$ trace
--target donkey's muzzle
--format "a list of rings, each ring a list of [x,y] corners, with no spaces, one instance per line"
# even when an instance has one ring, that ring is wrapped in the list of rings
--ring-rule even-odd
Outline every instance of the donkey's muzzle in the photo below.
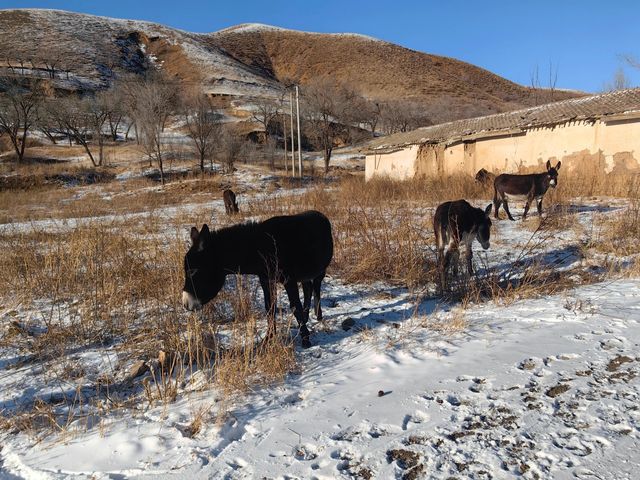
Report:
[[[184,308],[190,311],[198,310],[202,308],[202,304],[197,298],[187,291],[182,291],[182,303]]]

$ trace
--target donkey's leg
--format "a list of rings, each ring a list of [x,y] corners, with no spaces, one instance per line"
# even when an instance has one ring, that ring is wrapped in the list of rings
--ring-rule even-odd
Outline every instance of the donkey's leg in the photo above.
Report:
[[[514,221],[516,220],[512,217],[512,216],[509,210],[508,203],[507,199],[505,197],[502,201],[504,209],[508,216],[509,220]]]
[[[274,335],[276,333],[275,316],[276,294],[276,287],[275,282],[271,280],[266,276],[260,275],[259,278],[263,293],[265,305],[265,309],[268,317],[268,336]]]
[[[309,339],[310,335],[306,324],[306,320],[303,311],[303,307],[300,301],[299,295],[298,286],[296,281],[288,280],[284,285],[289,298],[290,306],[298,323],[302,340],[302,346],[306,348],[310,347],[311,343]]]
[[[450,244],[445,255],[444,264],[444,268],[445,276],[447,271],[452,264],[453,267],[453,272],[454,276],[458,276],[458,266],[459,258],[458,245],[454,244]]]
[[[440,279],[440,287],[444,293],[446,286],[446,274],[445,261],[444,248],[438,248],[437,253],[437,267]]]
[[[313,279],[313,285],[314,309],[317,321],[322,321],[321,296],[321,285],[325,275],[324,271],[322,274],[317,277]]]
[[[472,251],[471,244],[467,244],[466,247],[466,255],[467,271],[469,275],[473,275],[474,271],[473,273],[472,256],[473,256]]]
[[[502,201],[496,189],[494,189],[494,197],[493,201],[494,207],[494,215],[495,219],[499,219],[499,211],[498,213]]]
[[[541,196],[537,202],[537,206],[538,216],[542,217],[542,198]]]
[[[303,281],[302,283],[304,300],[303,301],[303,311],[306,321],[310,320],[309,319],[309,314],[311,302],[312,290],[313,286],[311,281]]]
[[[523,221],[525,220],[530,207],[531,200],[527,199],[527,200],[525,204],[524,211],[522,219]]]

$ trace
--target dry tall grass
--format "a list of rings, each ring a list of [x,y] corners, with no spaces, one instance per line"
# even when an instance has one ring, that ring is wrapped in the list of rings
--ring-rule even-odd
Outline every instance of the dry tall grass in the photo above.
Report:
[[[37,399],[3,415],[0,421],[6,428],[63,431],[82,418],[101,415],[115,408],[135,407],[141,403],[171,402],[186,388],[216,388],[221,398],[216,411],[225,412],[236,395],[264,384],[278,382],[297,369],[294,343],[287,333],[287,315],[279,315],[280,336],[261,342],[266,323],[257,290],[246,279],[236,278],[236,287],[225,292],[200,314],[186,314],[178,303],[183,280],[182,264],[188,228],[193,224],[211,223],[211,199],[216,199],[228,180],[216,176],[172,182],[160,190],[148,179],[106,183],[97,187],[64,188],[42,184],[0,191],[0,207],[6,221],[53,217],[61,219],[110,215],[50,230],[36,226],[4,229],[0,234],[0,297],[38,316],[15,322],[0,332],[0,345],[17,349],[24,361],[42,363],[70,386],[57,400]],[[243,198],[240,217],[216,216],[215,228],[247,218],[261,218],[313,208],[324,212],[332,221],[335,244],[334,260],[329,273],[349,282],[390,282],[411,288],[433,286],[436,278],[432,214],[437,203],[464,197],[483,207],[491,195],[470,177],[461,175],[447,178],[428,178],[405,182],[378,180],[366,183],[361,177],[329,178],[299,192],[297,182],[281,181],[282,189],[265,192],[258,197]],[[635,175],[592,180],[568,177],[545,200],[546,218],[535,226],[534,242],[576,225],[569,205],[574,196],[617,195],[636,198],[629,211],[604,219],[595,248],[612,248],[621,255],[635,255],[640,231],[640,209]],[[460,283],[448,296],[465,304],[488,298],[506,302],[529,295],[546,295],[575,284],[575,277],[540,270],[540,265],[515,265],[511,276],[485,269],[486,275]],[[90,348],[115,350],[118,363],[101,372],[84,372],[72,354]],[[142,359],[149,368],[141,383],[124,378],[129,364]],[[171,213],[162,207],[200,202],[203,206]],[[206,415],[202,412],[194,417],[194,426]],[[135,217],[131,212],[146,212]]]

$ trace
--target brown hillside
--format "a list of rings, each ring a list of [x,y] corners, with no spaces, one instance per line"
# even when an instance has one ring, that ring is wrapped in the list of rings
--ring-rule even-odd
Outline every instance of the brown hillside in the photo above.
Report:
[[[416,102],[434,122],[445,121],[517,109],[552,100],[548,95],[534,97],[530,89],[509,81],[483,69],[454,59],[417,52],[390,43],[352,34],[321,34],[300,32],[259,25],[241,25],[210,34],[195,34],[147,22],[115,19],[53,10],[24,9],[20,10],[0,10],[0,75],[14,74],[40,76],[48,75],[47,68],[54,66],[54,87],[65,89],[91,89],[104,87],[123,73],[141,74],[151,68],[160,68],[185,85],[200,87],[204,91],[250,102],[256,97],[276,97],[282,93],[284,80],[292,80],[303,85],[311,79],[327,77],[350,85],[369,98],[378,101],[399,100]],[[578,96],[576,92],[556,92],[553,101]]]
[[[220,47],[237,59],[280,81],[290,79],[303,84],[316,77],[330,77],[341,82],[349,83],[369,98],[382,101],[396,99],[412,100],[418,103],[442,107],[442,120],[501,112],[534,105],[542,97],[534,98],[531,89],[514,83],[478,67],[450,58],[417,52],[391,43],[351,34],[317,34],[278,29],[241,27],[224,30],[210,35],[210,42]],[[576,97],[576,92],[555,91],[553,101]],[[546,91],[543,97],[548,101],[552,100]]]

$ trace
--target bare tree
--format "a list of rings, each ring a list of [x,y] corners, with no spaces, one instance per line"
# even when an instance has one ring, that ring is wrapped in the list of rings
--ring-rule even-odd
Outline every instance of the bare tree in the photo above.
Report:
[[[549,91],[550,101],[553,102],[554,100],[554,95],[556,88],[558,77],[558,66],[556,63],[555,70],[551,59],[549,62]]]
[[[207,157],[212,163],[212,155],[214,151],[216,141],[219,137],[221,128],[220,115],[213,106],[210,100],[207,96],[200,93],[194,93],[183,100],[182,115],[185,121],[188,136],[192,139],[199,161],[201,172],[204,172],[204,164]]]
[[[0,98],[0,131],[7,134],[14,148],[19,163],[23,160],[28,136],[29,132],[36,123],[39,115],[39,111],[44,97],[42,88],[40,84],[33,82],[29,85],[24,87],[15,82],[11,81],[4,85],[0,85],[0,91],[4,89],[4,93]]]
[[[395,100],[389,101],[381,105],[381,128],[387,134],[392,134],[398,132],[405,132],[423,126],[433,124],[427,113],[426,108],[412,102],[403,100]],[[431,107],[433,111],[441,109],[439,105],[433,104]]]
[[[631,81],[627,76],[623,68],[619,67],[614,74],[612,80],[604,83],[603,88],[603,92],[609,92],[613,91],[626,89],[631,87]]]
[[[136,116],[137,104],[137,93],[141,86],[144,80],[134,75],[125,75],[116,80],[112,87],[116,97],[120,99],[120,107],[123,111],[123,117],[120,121],[127,121],[124,140],[128,140],[132,127],[136,133],[136,141],[139,145],[139,136],[137,132]]]
[[[123,88],[123,83],[115,83],[110,89],[101,91],[96,94],[97,100],[105,110],[106,116],[106,123],[109,129],[110,136],[114,142],[118,139],[118,132],[126,117],[126,109],[127,103],[126,92]]]
[[[365,100],[361,106],[360,110],[362,117],[362,122],[367,126],[371,133],[371,137],[375,137],[376,129],[381,119],[382,115],[382,105],[378,102]]]
[[[163,150],[164,146],[163,132],[169,118],[175,109],[177,100],[176,87],[157,75],[148,78],[138,86],[135,93],[136,101],[134,116],[140,138],[140,143],[151,164],[155,162],[158,166],[162,183],[164,186],[164,154]]]
[[[226,172],[229,173],[233,172],[235,162],[245,153],[245,145],[246,143],[242,137],[233,131],[233,127],[226,125],[221,129],[221,134],[218,149],[218,156]]]
[[[533,96],[534,101],[534,105],[538,105],[540,87],[539,72],[539,67],[537,63],[530,72],[530,84]]]
[[[353,103],[358,96],[354,91],[342,85],[326,80],[317,80],[306,86],[303,90],[303,110],[307,131],[307,136],[323,151],[325,171],[327,174],[333,149],[340,136],[348,135],[348,125],[353,120],[352,111]]]
[[[557,64],[554,66],[552,61],[549,59],[548,84],[547,88],[542,88],[542,84],[540,80],[539,67],[536,63],[530,73],[530,82],[534,103],[535,106],[541,103],[553,102],[557,88],[557,85],[559,68]]]
[[[104,139],[103,130],[107,117],[107,110],[99,98],[93,97],[82,99],[75,97],[70,97],[47,103],[48,114],[69,137],[84,148],[93,166],[101,166],[104,162]],[[95,153],[92,149],[93,142],[97,144],[98,150],[97,159]]]
[[[266,98],[262,98],[256,102],[252,115],[251,120],[260,124],[264,131],[264,139],[265,143],[269,135],[270,124],[277,118],[280,113],[276,101]]]
[[[632,54],[626,53],[627,54],[623,54],[619,55],[620,60],[621,59],[627,64],[633,68],[638,69],[640,69],[640,61],[636,56]]]
[[[48,105],[54,100],[45,100],[40,111],[36,125],[36,128],[55,145],[59,139],[56,135],[60,130],[55,118],[50,112],[54,109]]]

